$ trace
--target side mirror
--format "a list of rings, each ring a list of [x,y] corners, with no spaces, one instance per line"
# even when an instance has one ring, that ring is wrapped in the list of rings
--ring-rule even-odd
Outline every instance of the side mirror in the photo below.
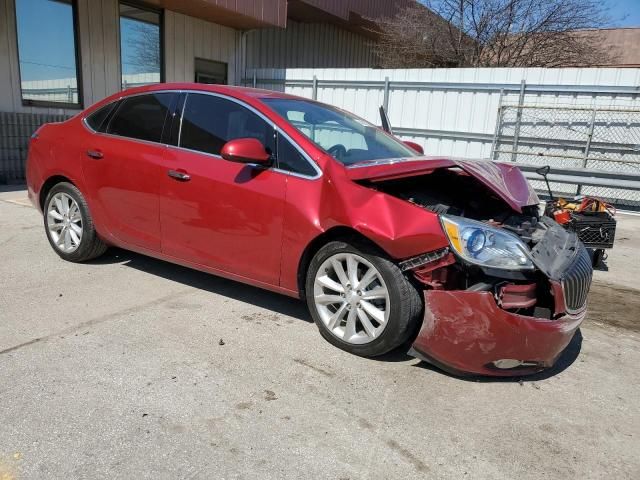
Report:
[[[256,138],[239,138],[228,141],[222,148],[221,153],[222,158],[231,161],[241,163],[253,163],[263,165],[268,165],[271,160],[271,156],[266,150],[265,146]]]
[[[404,144],[413,150],[422,155],[424,154],[424,151],[422,146],[414,142],[410,141],[403,141]]]

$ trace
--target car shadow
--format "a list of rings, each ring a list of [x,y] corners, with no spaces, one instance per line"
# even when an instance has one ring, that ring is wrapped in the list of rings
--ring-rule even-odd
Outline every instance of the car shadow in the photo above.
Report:
[[[120,264],[150,274],[188,286],[227,297],[310,323],[314,323],[304,302],[290,297],[232,280],[224,278],[133,252],[111,247],[103,256],[88,263],[96,265]],[[580,329],[576,334],[553,367],[533,375],[508,377],[464,376],[456,375],[423,361],[410,365],[423,369],[439,373],[463,381],[488,383],[489,382],[533,382],[543,380],[554,376],[568,368],[577,358],[581,350],[582,338]],[[405,362],[416,359],[408,353],[418,330],[406,343],[392,351],[371,360],[391,363],[398,362]]]
[[[232,280],[227,279],[203,272],[133,252],[116,248],[110,248],[103,256],[89,263],[96,265],[107,264],[119,264],[201,290],[217,294],[308,322],[313,322],[304,303],[299,300]]]
[[[443,370],[425,361],[422,361],[412,366],[432,371],[463,381],[479,383],[520,383],[541,381],[555,376],[564,371],[575,362],[580,353],[583,339],[581,330],[578,330],[570,342],[552,367],[531,375],[517,375],[510,377],[492,377],[477,375],[469,375],[463,376],[454,374]]]

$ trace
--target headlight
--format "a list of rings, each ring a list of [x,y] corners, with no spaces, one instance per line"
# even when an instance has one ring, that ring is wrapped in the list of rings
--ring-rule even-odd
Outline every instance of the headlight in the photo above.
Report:
[[[453,250],[463,259],[474,264],[498,269],[515,270],[529,270],[535,268],[528,254],[529,249],[518,237],[506,231],[475,221],[453,216],[441,215],[442,224]]]

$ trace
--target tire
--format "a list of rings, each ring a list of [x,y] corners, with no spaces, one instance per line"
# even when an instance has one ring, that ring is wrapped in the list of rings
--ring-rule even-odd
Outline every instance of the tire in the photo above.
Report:
[[[98,236],[86,201],[82,194],[72,183],[62,182],[55,185],[49,192],[44,204],[44,224],[47,238],[52,248],[62,259],[73,262],[83,262],[94,259],[104,254],[108,247]],[[65,201],[68,213],[64,214]],[[65,237],[70,247],[66,248]]]
[[[384,253],[373,247],[339,241],[334,241],[325,245],[315,254],[307,270],[305,285],[305,297],[311,315],[322,335],[328,342],[341,349],[359,356],[373,357],[385,354],[403,344],[416,330],[422,320],[423,305],[420,293],[394,263],[388,259]],[[353,288],[350,282],[341,282],[334,262],[338,262],[348,280],[352,279],[349,268],[349,261],[356,262],[356,284]],[[376,270],[374,281],[360,288],[369,274],[371,266]],[[355,330],[349,327],[349,315],[355,315]],[[368,329],[360,317],[364,313],[367,317]],[[383,310],[386,321],[379,322]],[[371,315],[371,303],[377,310]],[[367,300],[377,295],[381,298]]]

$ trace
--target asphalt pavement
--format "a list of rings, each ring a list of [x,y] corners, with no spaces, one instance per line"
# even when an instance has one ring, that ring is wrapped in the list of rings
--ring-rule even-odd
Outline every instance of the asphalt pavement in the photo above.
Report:
[[[81,265],[64,262],[48,246],[39,213],[28,205],[23,190],[0,192],[0,479],[376,479],[451,478],[493,479],[588,478],[638,479],[640,470],[640,294],[640,217],[621,215],[616,246],[607,262],[609,271],[597,271],[590,302],[593,308],[581,330],[555,368],[534,377],[506,380],[454,378],[409,356],[402,350],[372,361],[337,350],[322,339],[300,301],[114,248],[96,262]]]

